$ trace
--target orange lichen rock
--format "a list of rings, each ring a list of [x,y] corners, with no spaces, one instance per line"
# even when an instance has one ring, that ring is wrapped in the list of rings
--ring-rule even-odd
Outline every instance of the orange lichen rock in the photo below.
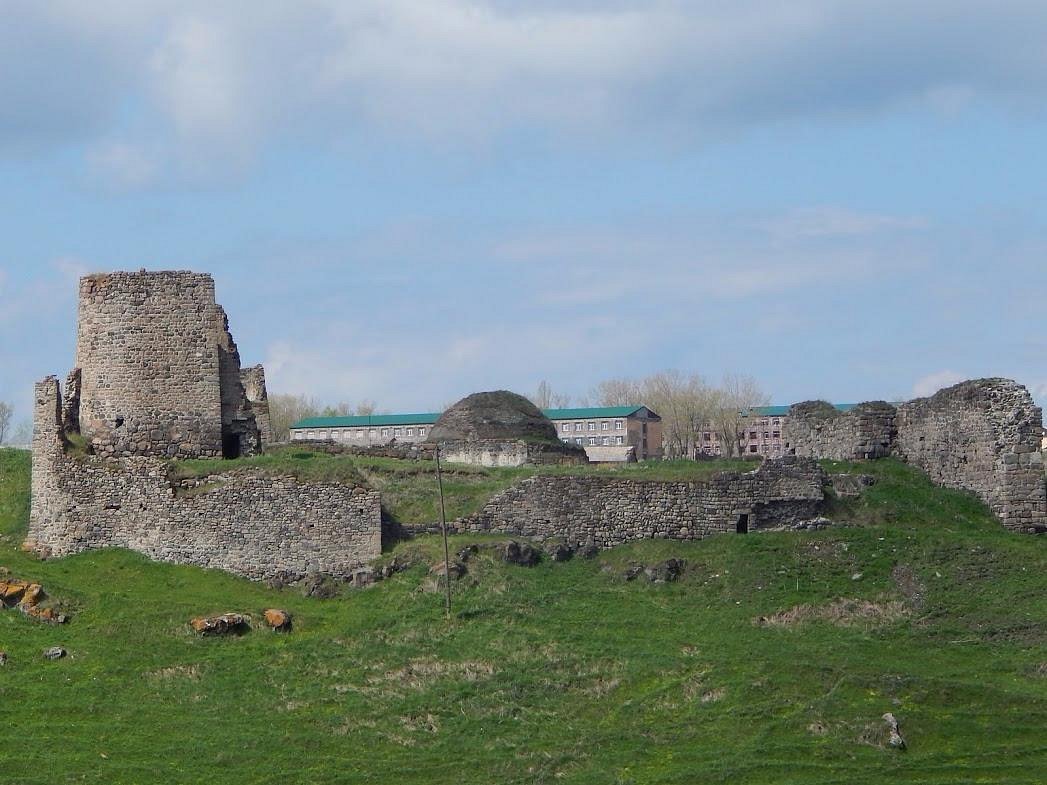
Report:
[[[279,631],[285,631],[290,629],[291,623],[291,614],[285,610],[272,608],[264,610],[264,617],[267,624],[273,629]]]
[[[202,635],[219,635],[233,633],[248,627],[248,618],[242,614],[236,613],[227,613],[218,616],[210,617],[198,617],[191,620],[190,625],[194,631]]]
[[[10,607],[16,605],[21,602],[25,592],[31,586],[28,582],[12,579],[0,581],[0,600],[5,606]]]

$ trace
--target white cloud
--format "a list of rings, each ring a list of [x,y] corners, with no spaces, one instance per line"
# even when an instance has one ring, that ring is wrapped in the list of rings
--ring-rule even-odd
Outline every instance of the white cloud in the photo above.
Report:
[[[950,115],[985,100],[1037,107],[1047,95],[1047,64],[1039,34],[1047,20],[1047,6],[1023,0],[904,3],[900,0],[701,2],[515,2],[486,0],[311,0],[290,4],[156,0],[134,4],[105,0],[89,4],[60,0],[44,4],[7,4],[0,36],[0,145],[76,138],[98,148],[93,155],[129,182],[149,183],[149,166],[140,153],[164,145],[164,155],[147,157],[181,169],[242,168],[266,144],[294,134],[330,142],[349,142],[368,132],[470,145],[506,130],[538,130],[588,143],[597,135],[653,130],[689,145],[724,131],[795,117],[843,116],[917,106]]]
[[[103,181],[119,188],[135,189],[150,184],[160,172],[160,164],[156,154],[149,152],[140,145],[109,141],[101,143],[91,148],[87,154],[88,165],[94,175]]]
[[[772,236],[778,239],[821,238],[850,238],[892,230],[920,229],[926,227],[926,220],[911,216],[899,216],[857,211],[835,206],[819,206],[794,209],[768,222],[766,228]]]
[[[917,380],[914,385],[912,393],[913,397],[926,397],[932,395],[939,390],[948,387],[968,378],[952,370],[941,370],[926,375]]]

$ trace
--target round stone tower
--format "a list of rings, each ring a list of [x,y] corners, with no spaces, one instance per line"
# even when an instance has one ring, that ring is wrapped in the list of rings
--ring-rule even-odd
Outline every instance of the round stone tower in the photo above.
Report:
[[[210,275],[183,271],[92,274],[81,279],[76,364],[80,371],[78,427],[97,455],[147,455],[163,457],[203,457],[245,454],[258,444],[258,433],[239,378],[239,356],[227,330],[225,314],[215,301],[215,285]]]

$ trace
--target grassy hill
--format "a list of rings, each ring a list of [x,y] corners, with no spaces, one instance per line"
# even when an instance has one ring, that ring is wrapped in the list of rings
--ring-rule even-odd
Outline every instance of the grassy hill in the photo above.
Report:
[[[850,525],[814,532],[726,536],[689,544],[650,542],[614,549],[595,560],[513,567],[479,556],[455,588],[455,614],[448,622],[423,563],[374,587],[323,601],[204,570],[155,564],[129,552],[110,550],[42,563],[20,552],[28,504],[28,455],[0,450],[0,563],[15,576],[37,580],[74,613],[61,628],[30,621],[14,610],[0,611],[0,646],[11,658],[0,670],[0,701],[7,719],[0,740],[1,783],[498,783],[1043,783],[1047,768],[1047,539],[1005,533],[972,496],[938,489],[903,465],[886,461],[861,467],[880,479],[860,502],[836,503],[831,516]],[[229,610],[258,613],[273,605],[295,613],[295,630],[285,636],[258,628],[238,638],[203,639],[188,633],[190,616]],[[672,555],[687,559],[688,569],[678,584],[625,583],[618,574],[629,561],[651,562]],[[884,748],[883,712],[896,714],[909,745],[904,753]],[[435,561],[438,542],[422,537],[386,555]],[[46,663],[40,653],[53,644],[67,647],[67,659]]]

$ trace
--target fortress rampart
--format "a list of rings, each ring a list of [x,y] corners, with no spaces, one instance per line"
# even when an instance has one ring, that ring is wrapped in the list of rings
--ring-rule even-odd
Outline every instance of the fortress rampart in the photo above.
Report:
[[[1047,527],[1047,492],[1041,448],[1042,414],[1025,387],[1003,377],[965,381],[929,396],[894,406],[882,402],[866,403],[842,413],[821,402],[808,402],[791,407],[783,436],[796,455],[839,460],[856,460],[893,455],[924,471],[939,485],[972,491],[985,501],[1004,526],[1019,531],[1041,531]]]
[[[453,529],[462,532],[491,532],[544,539],[561,538],[572,543],[609,547],[633,540],[648,539],[698,540],[716,534],[755,531],[762,529],[793,526],[816,516],[824,497],[825,475],[814,461],[789,457],[766,461],[753,472],[723,472],[704,481],[666,482],[595,476],[540,475],[524,480],[491,499],[480,511],[454,522]]]
[[[333,483],[304,483],[289,477],[273,477],[245,472],[212,475],[190,483],[172,482],[167,461],[147,456],[113,458],[68,455],[63,429],[61,394],[58,379],[50,377],[36,385],[31,511],[27,547],[46,555],[63,556],[94,548],[125,547],[157,560],[217,568],[255,579],[280,576],[294,578],[316,571],[344,577],[379,555],[381,548],[381,516],[379,491]]]

